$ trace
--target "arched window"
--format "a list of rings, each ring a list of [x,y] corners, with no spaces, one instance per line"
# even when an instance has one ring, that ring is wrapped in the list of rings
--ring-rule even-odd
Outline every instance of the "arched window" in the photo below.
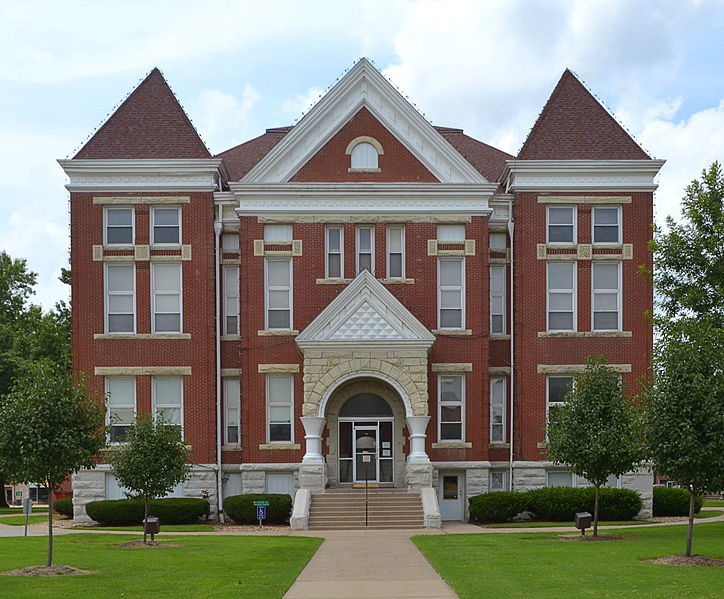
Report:
[[[369,143],[358,143],[353,149],[351,155],[351,168],[378,168],[378,153],[375,147]]]

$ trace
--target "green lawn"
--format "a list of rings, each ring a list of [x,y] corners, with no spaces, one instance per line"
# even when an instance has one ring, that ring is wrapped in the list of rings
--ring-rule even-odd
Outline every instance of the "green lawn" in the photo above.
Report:
[[[162,537],[157,540],[177,544],[181,547],[158,549],[151,548],[129,549],[115,547],[120,543],[139,538],[137,535],[75,534],[55,537],[54,563],[65,564],[88,570],[99,570],[95,575],[49,578],[2,576],[0,580],[2,595],[16,599],[44,597],[144,597],[165,598],[194,597],[274,599],[281,598],[321,543],[321,539],[297,537],[220,536],[212,537]],[[0,538],[0,571],[45,563],[48,538],[38,537],[19,538]]]
[[[704,507],[724,507],[724,500],[706,500],[702,503]]]
[[[533,528],[556,527],[570,527],[575,526],[573,522],[536,521],[535,521],[530,522],[517,522],[499,523],[487,524],[485,528]],[[655,521],[649,520],[631,521],[599,521],[599,526],[623,525],[630,526],[653,523]]]
[[[25,515],[16,515],[14,516],[9,516],[0,518],[0,524],[15,526],[25,526]],[[47,513],[45,514],[33,514],[29,516],[28,521],[29,524],[46,523],[47,525],[48,517]],[[54,521],[55,519],[57,516],[54,516]]]
[[[178,532],[212,532],[215,530],[213,526],[208,524],[161,524],[161,536],[163,533]],[[143,528],[140,524],[136,526],[94,526],[92,530],[117,531],[126,531],[143,532]],[[80,529],[85,529],[89,527],[76,527]]]
[[[22,514],[22,507],[9,507],[7,508],[0,508],[0,516],[9,514],[13,515]],[[33,506],[33,513],[47,513],[47,507],[37,507]]]
[[[413,537],[413,541],[462,599],[493,597],[557,598],[562,597],[721,597],[723,575],[722,568],[690,568],[642,563],[640,559],[685,553],[686,525],[651,528],[636,528],[605,532],[606,535],[626,536],[621,540],[598,542],[584,542],[560,540],[555,533],[525,533],[424,536]],[[692,552],[724,559],[724,522],[695,524]]]

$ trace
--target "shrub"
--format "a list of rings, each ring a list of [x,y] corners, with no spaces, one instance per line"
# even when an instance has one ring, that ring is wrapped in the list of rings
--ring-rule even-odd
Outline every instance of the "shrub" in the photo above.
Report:
[[[681,488],[653,487],[653,516],[688,516],[690,498],[688,490]],[[695,502],[695,513],[699,512],[703,504],[703,496],[697,496]]]
[[[573,521],[576,512],[587,512],[594,514],[595,488],[548,487],[532,490],[527,493],[529,509],[543,520],[560,521]],[[640,495],[634,491],[626,489],[614,489],[605,487],[600,490],[599,520],[631,520],[641,510],[642,502]]]
[[[130,499],[97,501],[86,504],[86,511],[89,517],[102,524],[113,526],[134,525],[142,523],[144,514],[144,500],[139,498]],[[184,524],[196,522],[199,518],[207,513],[208,507],[208,501],[196,498],[164,498],[151,500],[149,507],[149,515],[155,516],[160,519],[161,524]]]
[[[526,509],[528,501],[526,493],[507,491],[486,493],[469,498],[470,510],[470,514],[478,520],[482,522],[504,522],[511,519],[516,515]]]
[[[71,518],[73,517],[73,510],[72,497],[66,497],[62,498],[59,498],[54,501],[52,505],[53,510],[64,516]]]
[[[283,523],[288,520],[291,510],[291,497],[287,494],[244,494],[227,497],[224,501],[224,513],[235,522],[243,524],[253,524],[258,522],[257,517],[257,510],[253,503],[254,501],[265,500],[269,501],[266,511],[266,518],[265,522],[270,524],[279,523]]]

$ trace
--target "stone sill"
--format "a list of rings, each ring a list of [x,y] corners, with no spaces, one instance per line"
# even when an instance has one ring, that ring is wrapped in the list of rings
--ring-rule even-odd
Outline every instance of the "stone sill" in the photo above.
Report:
[[[547,443],[543,442],[539,442],[538,444],[537,442],[537,448],[540,449],[546,449],[547,447]]]
[[[441,442],[437,443],[432,443],[431,447],[434,449],[468,449],[472,448],[472,443],[468,442]]]
[[[541,338],[632,338],[632,331],[584,331],[580,332],[572,331],[551,331],[549,332],[538,332],[538,337]]]
[[[443,336],[468,336],[472,335],[472,330],[468,329],[433,329],[431,332],[436,335]]]
[[[273,443],[269,443],[267,444],[260,444],[259,447],[260,450],[300,450],[300,444],[292,443],[281,443],[277,444]]]
[[[335,284],[342,285],[350,283],[354,279],[348,278],[316,278],[316,284],[320,284],[331,285]]]
[[[143,340],[191,340],[191,334],[175,333],[160,333],[142,334],[120,333],[109,333],[105,334],[94,334],[94,340],[122,339]]]
[[[416,279],[412,278],[380,278],[379,281],[383,284],[414,284]]]
[[[493,341],[507,341],[511,339],[511,336],[508,334],[490,334],[490,340]]]
[[[299,334],[299,330],[285,329],[268,329],[264,330],[258,330],[258,336],[295,336]]]
[[[235,444],[233,445],[222,445],[221,448],[222,451],[241,451],[242,448],[240,444]]]
[[[381,168],[354,168],[350,167],[349,169],[348,167],[348,173],[377,173],[381,172]]]
[[[509,449],[511,444],[507,443],[501,443],[497,442],[495,443],[490,443],[489,446],[490,449]]]
[[[222,335],[220,338],[221,341],[240,341],[241,339],[242,338],[238,335]]]

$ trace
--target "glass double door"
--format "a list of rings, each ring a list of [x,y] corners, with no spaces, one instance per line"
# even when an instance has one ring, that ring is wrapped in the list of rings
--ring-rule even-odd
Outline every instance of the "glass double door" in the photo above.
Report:
[[[393,483],[393,420],[351,420],[347,421],[339,420],[339,476],[340,483]]]

